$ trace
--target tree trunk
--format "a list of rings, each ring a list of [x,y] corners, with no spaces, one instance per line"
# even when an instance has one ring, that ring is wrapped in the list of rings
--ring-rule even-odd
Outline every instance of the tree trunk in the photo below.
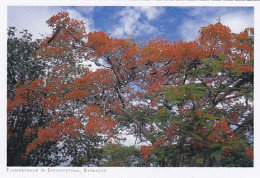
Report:
[[[197,156],[196,154],[195,156],[193,156],[190,160],[190,164],[189,165],[190,167],[194,167],[196,162]]]
[[[204,160],[203,167],[212,167],[212,160],[210,154],[211,153],[207,153],[205,159]]]

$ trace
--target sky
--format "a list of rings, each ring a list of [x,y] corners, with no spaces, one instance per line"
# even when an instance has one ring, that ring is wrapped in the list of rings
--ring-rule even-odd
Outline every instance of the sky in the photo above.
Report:
[[[69,12],[71,17],[85,22],[87,31],[103,31],[109,34],[113,37],[120,38],[129,38],[131,37],[137,41],[142,40],[148,41],[155,38],[164,38],[170,41],[179,40],[189,41],[197,38],[200,27],[206,26],[211,23],[215,24],[220,17],[222,24],[229,26],[232,32],[238,33],[249,27],[254,27],[254,7],[176,7],[144,6],[87,6],[34,6],[8,6],[8,26],[15,26],[19,31],[26,29],[33,34],[33,39],[42,38],[42,36],[50,35],[51,29],[47,26],[46,22],[51,16],[56,14],[61,11]]]

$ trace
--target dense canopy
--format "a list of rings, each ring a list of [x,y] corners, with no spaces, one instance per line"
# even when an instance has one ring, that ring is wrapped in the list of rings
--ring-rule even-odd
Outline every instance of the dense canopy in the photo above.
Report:
[[[22,37],[15,37],[15,27],[8,30],[8,101],[7,166],[122,166],[167,166],[171,167],[190,166],[240,166],[253,166],[253,100],[254,72],[253,68],[254,58],[254,28],[248,28],[239,34],[232,33],[228,26],[223,25],[220,21],[201,28],[199,34],[199,38],[193,41],[169,41],[165,39],[155,39],[148,42],[139,43],[131,39],[117,39],[101,31],[87,33],[83,22],[69,17],[68,12],[60,12],[49,19],[47,23],[53,30],[53,34],[43,39],[33,41],[30,33],[24,31]],[[136,138],[134,145],[126,145],[124,141],[127,134]],[[93,70],[95,66],[100,68]]]

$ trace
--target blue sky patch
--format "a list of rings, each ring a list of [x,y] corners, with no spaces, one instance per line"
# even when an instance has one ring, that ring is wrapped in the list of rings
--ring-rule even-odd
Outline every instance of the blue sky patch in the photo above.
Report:
[[[218,18],[220,18],[222,23],[229,26],[232,32],[238,33],[248,27],[254,27],[254,7],[175,7],[131,6],[115,6],[111,7],[103,6],[96,7],[72,6],[63,6],[59,7],[55,6],[39,6],[35,7],[17,6],[10,6],[8,9],[8,26],[16,26],[18,30],[27,29],[33,34],[35,38],[40,38],[51,33],[51,31],[45,23],[48,18],[60,11],[66,11],[70,13],[71,17],[85,21],[88,31],[97,31],[102,30],[114,37],[121,38],[128,38],[132,37],[136,40],[149,40],[162,37],[172,41],[182,39],[186,41],[197,39],[200,27],[205,26],[211,23],[216,23]]]

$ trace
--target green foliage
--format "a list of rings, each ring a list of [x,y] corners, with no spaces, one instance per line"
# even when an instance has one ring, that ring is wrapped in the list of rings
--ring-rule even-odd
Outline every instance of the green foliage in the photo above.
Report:
[[[225,54],[226,53],[222,53],[219,55],[219,59],[222,60],[226,57]]]
[[[240,151],[235,151],[231,153],[226,156],[222,159],[220,161],[218,166],[223,167],[251,167],[253,166],[253,162],[247,157],[243,151],[242,152]]]
[[[218,150],[214,151],[212,154],[211,152],[211,157],[214,158],[218,158],[224,153],[220,150]]]
[[[8,79],[7,83],[8,89],[8,95],[12,95],[14,86],[19,80],[20,84],[24,84],[25,82],[29,82],[37,78],[41,75],[43,74],[44,67],[42,62],[41,61],[34,58],[32,56],[36,51],[38,49],[37,42],[32,41],[32,34],[28,33],[27,29],[19,33],[23,36],[19,38],[19,37],[14,36],[16,35],[16,28],[11,26],[8,30],[7,50],[7,64],[8,62],[7,71],[7,75]]]
[[[144,163],[142,163],[142,158],[139,150],[136,148],[132,146],[126,146],[118,144],[109,143],[103,147],[102,148],[102,157],[101,166],[118,167],[125,167],[140,166]]]
[[[69,137],[64,140],[63,143],[62,147],[60,149],[62,155],[61,157],[66,159],[62,161],[64,162],[69,162],[70,167],[71,166],[85,166],[100,165],[100,161],[102,158],[102,151],[98,146],[101,142],[102,144],[102,139],[101,137],[81,134],[80,136],[76,137]],[[69,160],[72,159],[71,161]]]
[[[196,101],[201,97],[205,96],[206,95],[205,93],[206,89],[204,86],[192,84],[187,84],[189,85],[182,85],[175,87],[166,87],[166,90],[163,96],[167,97],[172,104],[178,104],[182,102],[184,100]]]

